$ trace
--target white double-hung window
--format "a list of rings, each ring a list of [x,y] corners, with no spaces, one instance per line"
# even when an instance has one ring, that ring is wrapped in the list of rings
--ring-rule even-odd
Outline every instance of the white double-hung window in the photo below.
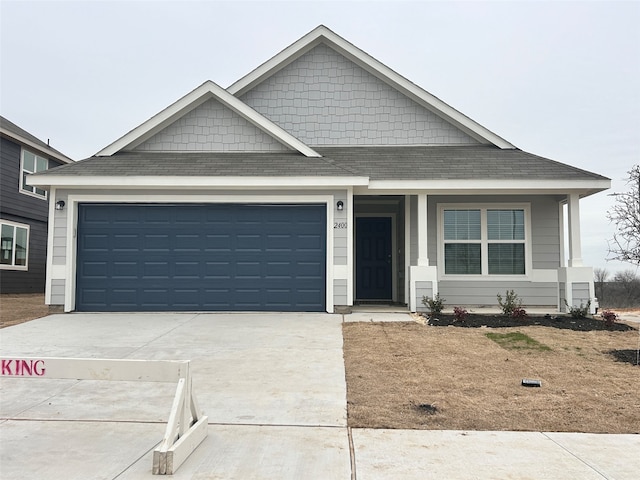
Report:
[[[518,206],[497,206],[461,207],[448,205],[440,207],[440,246],[439,253],[440,265],[444,265],[444,275],[510,276],[523,276],[527,274],[529,262],[528,222],[529,210],[528,205]]]
[[[48,160],[33,153],[23,149],[22,154],[21,181],[20,192],[46,199],[47,193],[46,191],[36,187],[27,184],[27,175],[30,174],[42,172],[48,170]]]
[[[2,220],[0,223],[0,269],[23,270],[27,270],[28,264],[29,225],[25,225]]]

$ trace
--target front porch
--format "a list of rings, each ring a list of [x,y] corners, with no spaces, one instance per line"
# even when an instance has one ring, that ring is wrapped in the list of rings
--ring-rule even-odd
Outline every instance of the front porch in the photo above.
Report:
[[[432,195],[419,193],[408,195],[352,195],[353,253],[352,310],[370,311],[382,309],[417,312],[426,310],[421,298],[440,294],[451,308],[456,305],[486,310],[497,307],[496,295],[513,289],[530,311],[551,312],[566,311],[566,305],[579,306],[591,302],[590,310],[594,312],[597,305],[594,292],[592,268],[583,266],[581,257],[579,195]],[[465,234],[453,233],[461,238],[445,237],[444,218],[449,211],[474,212],[481,221],[449,226],[468,229]],[[444,250],[448,243],[474,247],[467,250],[477,253],[477,265],[471,254],[456,263],[449,252],[461,249]],[[507,214],[507,222],[517,212],[522,224],[492,225],[496,213]],[[501,255],[498,267],[491,263],[496,251]],[[469,232],[477,228],[477,241]],[[505,252],[517,251],[512,259]],[[493,229],[503,229],[495,235]]]

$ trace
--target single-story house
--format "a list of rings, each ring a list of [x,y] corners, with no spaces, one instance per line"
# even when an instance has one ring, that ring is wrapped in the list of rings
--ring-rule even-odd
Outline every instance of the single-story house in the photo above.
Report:
[[[0,293],[44,293],[45,287],[48,229],[48,217],[52,207],[46,189],[31,186],[26,181],[27,175],[74,162],[70,158],[1,115],[0,118],[0,286]]]
[[[62,207],[51,216],[52,246],[48,260],[46,303],[72,311],[327,311],[369,302],[405,305],[410,312],[423,309],[421,298],[439,293],[450,306],[497,305],[496,294],[513,288],[527,306],[559,308],[587,302],[594,297],[592,269],[581,262],[579,199],[610,188],[609,178],[522,151],[392,70],[324,26],[318,27],[224,90],[209,80],[90,158],[29,177],[30,184],[43,189]],[[565,255],[565,221],[568,225],[568,251]]]

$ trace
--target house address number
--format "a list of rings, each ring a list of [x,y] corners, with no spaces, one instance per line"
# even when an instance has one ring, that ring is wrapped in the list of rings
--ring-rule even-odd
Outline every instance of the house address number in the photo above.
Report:
[[[347,222],[334,222],[334,229],[346,229],[347,227]]]

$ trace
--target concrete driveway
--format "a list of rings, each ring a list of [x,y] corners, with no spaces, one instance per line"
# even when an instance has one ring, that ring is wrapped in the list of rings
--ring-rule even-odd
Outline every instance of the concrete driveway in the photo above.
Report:
[[[172,477],[176,479],[456,479],[483,478],[554,479],[562,478],[635,480],[640,469],[640,435],[603,435],[527,432],[478,432],[348,429],[346,425],[346,392],[341,329],[342,321],[410,320],[408,316],[371,313],[347,316],[319,314],[77,314],[55,315],[0,330],[1,357],[40,356],[87,358],[192,360],[194,390],[201,408],[209,417],[208,436]],[[152,479],[152,453],[162,437],[175,391],[174,384],[10,378],[0,376],[0,479]]]
[[[324,314],[259,314],[82,314],[54,315],[0,331],[2,357],[38,356],[47,357],[192,360],[193,387],[202,410],[209,416],[209,436],[173,478],[349,478],[351,469],[346,421],[346,392],[341,329],[342,317]],[[158,478],[151,475],[152,451],[162,438],[175,391],[175,384],[6,378],[2,377],[0,408],[0,477],[16,479]]]

